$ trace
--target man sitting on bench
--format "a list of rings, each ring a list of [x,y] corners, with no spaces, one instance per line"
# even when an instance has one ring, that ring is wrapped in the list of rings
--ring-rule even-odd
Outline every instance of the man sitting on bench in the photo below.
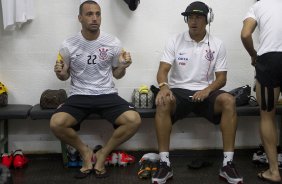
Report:
[[[222,132],[224,156],[223,163],[219,175],[230,183],[235,184],[243,183],[243,179],[238,173],[233,162],[234,147],[237,124],[237,117],[234,97],[230,94],[220,89],[225,85],[227,72],[226,55],[226,51],[222,41],[212,36],[206,30],[206,26],[212,22],[213,18],[213,12],[207,5],[202,2],[193,2],[187,7],[186,11],[182,13],[185,21],[188,25],[189,30],[181,33],[174,36],[167,42],[157,75],[157,80],[159,84],[160,90],[156,98],[156,106],[157,104],[155,119],[160,157],[160,164],[159,169],[152,178],[152,183],[164,183],[173,176],[172,169],[169,158],[169,153],[170,135],[172,128],[172,124],[185,117],[191,112],[204,117],[215,124],[219,124]],[[170,71],[170,81],[168,85],[168,75]]]
[[[64,41],[54,68],[55,73],[60,80],[64,81],[71,78],[71,83],[70,96],[62,106],[58,108],[51,118],[50,127],[54,134],[61,140],[77,149],[82,157],[83,165],[79,173],[74,177],[79,178],[84,178],[93,172],[97,178],[102,178],[108,176],[105,169],[104,163],[108,154],[112,152],[115,148],[133,136],[141,124],[141,119],[139,113],[135,111],[134,106],[123,99],[117,94],[117,90],[114,85],[113,78],[120,79],[125,75],[126,69],[132,63],[130,53],[121,49],[120,42],[117,38],[106,33],[100,31],[101,17],[101,10],[99,5],[94,1],[86,1],[80,5],[78,18],[82,26],[82,30],[76,35]],[[93,156],[93,151],[80,139],[76,132],[80,128],[80,124],[90,113],[96,113],[111,122],[116,129],[107,143],[99,150]],[[93,169],[92,162],[94,156],[97,161]]]

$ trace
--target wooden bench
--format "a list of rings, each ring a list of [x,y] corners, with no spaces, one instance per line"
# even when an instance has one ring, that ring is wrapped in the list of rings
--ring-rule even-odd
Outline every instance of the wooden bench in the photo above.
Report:
[[[0,149],[2,152],[2,147],[4,147],[4,151],[7,152],[8,152],[8,120],[13,119],[25,119],[27,118],[32,107],[31,105],[17,104],[10,104],[4,107],[0,107]]]

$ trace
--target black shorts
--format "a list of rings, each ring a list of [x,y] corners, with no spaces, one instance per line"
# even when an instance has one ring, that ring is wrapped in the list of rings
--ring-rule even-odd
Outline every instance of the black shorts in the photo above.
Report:
[[[77,121],[78,123],[74,126],[72,128],[77,131],[80,130],[80,124],[89,114],[94,113],[99,114],[102,118],[107,120],[113,124],[114,128],[116,128],[115,121],[121,114],[125,112],[130,110],[134,110],[135,111],[134,105],[133,105],[126,101],[116,94],[107,94],[103,95],[74,95],[69,97],[62,106],[58,108],[55,112],[56,113],[61,112],[65,112],[69,114],[74,117]]]
[[[175,112],[172,116],[172,122],[174,123],[178,120],[185,118],[188,114],[192,112],[199,116],[206,118],[206,119],[215,124],[219,124],[221,119],[221,114],[215,114],[214,111],[214,106],[216,98],[219,95],[226,92],[222,90],[218,90],[211,93],[208,98],[201,102],[192,102],[188,100],[188,97],[193,95],[193,94],[198,91],[194,91],[183,89],[178,88],[175,88],[171,89],[176,99],[176,108]]]
[[[266,53],[260,56],[258,56],[255,68],[256,70],[256,78],[261,85],[267,87],[273,88],[280,87],[280,90],[282,90],[282,52],[268,52],[270,53]]]

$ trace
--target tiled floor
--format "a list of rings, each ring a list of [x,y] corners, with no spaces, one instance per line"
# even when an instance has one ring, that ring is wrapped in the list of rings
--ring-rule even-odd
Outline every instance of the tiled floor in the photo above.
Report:
[[[137,163],[124,167],[107,167],[108,172],[110,173],[110,177],[103,179],[98,179],[93,175],[87,178],[80,180],[73,178],[78,168],[64,168],[62,164],[61,155],[57,154],[51,154],[49,155],[27,155],[30,161],[27,167],[22,169],[16,169],[18,170],[10,169],[13,177],[14,184],[149,184],[150,180],[139,179],[137,175],[139,164]],[[226,182],[219,180],[218,174],[219,168],[222,161],[222,154],[221,150],[211,150],[199,151],[186,150],[182,151],[175,151],[171,152],[171,161],[173,165],[173,170],[174,174],[173,178],[166,183],[170,184],[222,184]],[[244,184],[262,184],[266,182],[258,181],[256,174],[265,168],[254,166],[251,160],[254,150],[236,150],[234,159],[238,170],[244,178]],[[196,170],[188,169],[187,164],[196,159],[203,159],[212,162],[211,166]],[[130,154],[135,156],[137,161],[140,159],[145,152],[127,152]]]

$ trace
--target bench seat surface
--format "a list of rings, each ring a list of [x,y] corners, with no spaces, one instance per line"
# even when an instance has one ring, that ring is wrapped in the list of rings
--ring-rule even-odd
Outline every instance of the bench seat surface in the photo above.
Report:
[[[0,118],[1,120],[12,119],[23,119],[27,118],[32,107],[32,105],[18,104],[8,104],[8,105],[4,107],[0,107]]]

